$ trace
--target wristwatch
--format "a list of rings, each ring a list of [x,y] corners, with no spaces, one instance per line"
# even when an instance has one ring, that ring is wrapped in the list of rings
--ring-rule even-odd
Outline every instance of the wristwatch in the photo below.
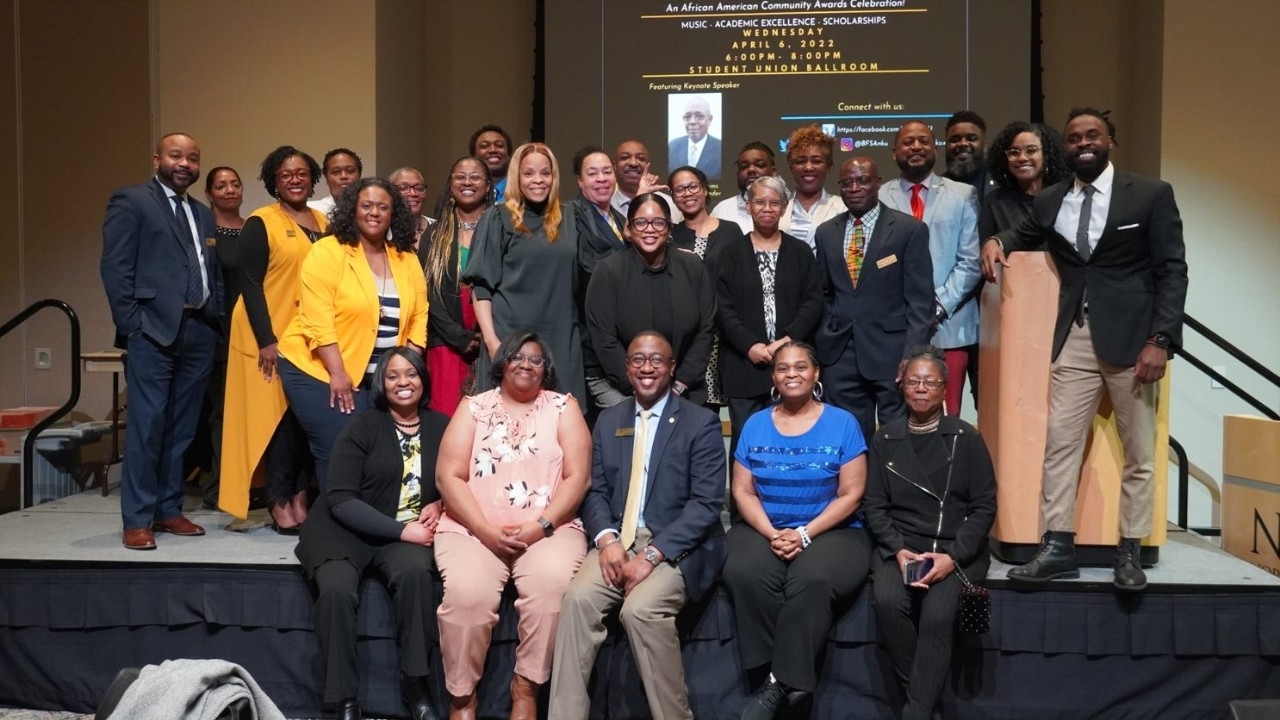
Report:
[[[1147,342],[1161,349],[1168,350],[1171,344],[1171,338],[1169,334],[1162,332],[1157,332],[1148,339]]]
[[[643,551],[643,558],[647,561],[655,567],[656,567],[660,564],[661,560],[658,550],[651,545],[647,545]]]
[[[541,526],[546,537],[551,537],[555,530],[554,525],[548,520],[545,517],[539,516],[536,520]]]

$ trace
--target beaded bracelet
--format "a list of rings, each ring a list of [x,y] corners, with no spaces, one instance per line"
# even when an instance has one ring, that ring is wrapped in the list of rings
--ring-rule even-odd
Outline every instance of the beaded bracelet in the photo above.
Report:
[[[801,526],[796,529],[801,537],[801,544],[802,550],[808,548],[812,542],[808,532],[807,526]]]

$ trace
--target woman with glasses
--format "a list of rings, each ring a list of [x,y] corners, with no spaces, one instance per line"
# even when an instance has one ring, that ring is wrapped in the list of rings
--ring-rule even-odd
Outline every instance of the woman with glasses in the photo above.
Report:
[[[770,368],[775,350],[793,341],[808,341],[818,323],[822,307],[822,278],[812,252],[805,243],[778,229],[787,208],[786,186],[774,175],[757,179],[748,190],[748,207],[753,223],[752,231],[721,247],[714,261],[718,320],[722,341],[719,369],[723,393],[727,399],[731,428],[731,452],[735,451],[742,428],[749,417],[769,404],[772,387]]]
[[[1014,122],[1005,127],[992,142],[987,157],[991,176],[998,188],[986,194],[979,216],[979,237],[986,238],[1016,226],[1025,218],[1030,217],[1032,203],[1041,190],[1071,176],[1066,164],[1064,144],[1056,131],[1041,123]]]
[[[694,254],[669,250],[672,229],[671,210],[665,199],[653,193],[642,193],[631,201],[624,233],[631,245],[598,262],[587,289],[585,311],[591,345],[611,386],[624,396],[632,393],[626,374],[626,349],[635,335],[644,330],[656,330],[672,344],[675,360],[675,378],[671,389],[697,405],[706,402],[705,372],[711,347],[715,310],[714,290],[702,263]]]
[[[279,350],[278,341],[296,314],[302,263],[316,241],[326,230],[329,222],[321,212],[306,206],[322,173],[316,159],[288,144],[272,151],[261,163],[259,179],[275,202],[254,211],[241,228],[237,256],[237,283],[241,296],[231,312],[224,409],[219,508],[243,520],[248,513],[251,478],[262,467],[274,529],[283,534],[296,534],[306,516],[312,464],[305,434],[288,405],[278,373]]]
[[[670,175],[668,181],[677,209],[683,214],[683,221],[677,224],[672,232],[672,247],[693,253],[706,262],[709,279],[715,278],[714,255],[724,246],[741,238],[741,229],[736,223],[726,222],[709,214],[707,207],[708,179],[701,169],[687,165],[676,169]],[[712,343],[704,379],[707,389],[707,406],[714,409],[724,405],[726,401],[721,389],[718,365],[720,334],[717,326],[713,331]]]
[[[477,377],[478,390],[491,389],[491,362],[503,338],[520,329],[537,332],[553,353],[559,371],[557,391],[572,395],[586,409],[582,340],[577,307],[578,239],[575,225],[559,201],[560,177],[558,164],[552,150],[542,143],[527,143],[515,149],[508,167],[505,201],[486,210],[477,225],[470,257],[461,279],[472,285],[472,300],[482,340]]]
[[[548,680],[563,595],[586,554],[586,538],[577,511],[590,482],[590,434],[573,397],[555,392],[557,368],[547,344],[533,331],[517,331],[506,337],[494,353],[490,381],[496,388],[468,399],[459,406],[442,439],[436,470],[437,486],[446,507],[435,534],[436,560],[444,582],[443,600],[437,615],[445,681],[451,700],[450,718],[477,718],[476,686],[480,679],[505,584],[513,580],[520,598],[516,603],[519,634],[511,692],[510,719],[535,720],[539,687]],[[492,717],[494,708],[483,708],[482,717]],[[517,184],[508,184],[508,199]]]
[[[468,384],[474,385],[474,366],[481,344],[481,337],[471,299],[471,287],[458,279],[469,260],[474,234],[480,217],[490,202],[490,176],[483,160],[468,156],[454,162],[447,180],[448,191],[437,208],[438,222],[433,225],[427,242],[419,244],[418,252],[426,275],[429,295],[427,348],[426,355],[431,393],[430,408],[452,416]]]
[[[996,511],[996,484],[992,463],[984,441],[973,426],[943,412],[948,370],[943,352],[929,345],[909,349],[902,383],[908,414],[881,427],[875,434],[870,452],[864,511],[877,548],[872,564],[874,599],[879,632],[907,700],[900,716],[905,720],[929,720],[934,714],[950,667],[952,642],[961,582],[955,573],[958,567],[972,584],[984,583],[989,565],[988,536]]]
[[[779,347],[772,357],[772,385],[779,400],[774,406],[761,410],[747,419],[733,461],[731,491],[741,518],[727,533],[728,556],[722,577],[733,602],[741,661],[757,691],[740,716],[745,720],[768,720],[785,706],[798,704],[814,691],[828,635],[836,619],[835,608],[846,606],[867,578],[872,546],[859,513],[867,473],[866,446],[858,421],[849,413],[821,401],[820,370],[812,346],[794,341]]]
[[[414,220],[414,241],[411,249],[416,251],[425,232],[436,220],[424,215],[423,211],[428,187],[421,173],[416,169],[409,167],[404,167],[396,170],[388,176],[389,183],[400,193]]]

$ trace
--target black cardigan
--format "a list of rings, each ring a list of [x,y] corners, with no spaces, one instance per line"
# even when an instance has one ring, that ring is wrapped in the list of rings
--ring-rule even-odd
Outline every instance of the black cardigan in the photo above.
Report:
[[[989,451],[975,427],[957,418],[948,416],[942,418],[938,431],[949,450],[955,442],[950,490],[943,502],[941,531],[938,530],[939,512],[938,499],[918,486],[932,487],[918,461],[908,434],[906,416],[891,422],[876,432],[869,452],[867,485],[862,505],[868,526],[874,536],[882,558],[889,559],[904,547],[919,552],[931,551],[936,533],[939,552],[947,552],[974,582],[982,582],[988,562],[988,536],[994,521],[996,508],[996,481]],[[968,571],[981,567],[977,577]]]
[[[632,338],[641,331],[654,329],[650,282],[655,274],[665,274],[669,281],[674,330],[669,338],[676,360],[675,379],[687,386],[686,399],[699,405],[706,401],[705,372],[710,351],[715,312],[715,295],[701,260],[690,252],[668,248],[664,270],[648,272],[644,261],[634,246],[629,246],[601,260],[596,266],[587,290],[585,312],[590,341],[606,378],[619,391],[628,395],[633,394],[626,373],[626,349]]]
[[[399,502],[404,470],[398,434],[389,411],[373,409],[364,412],[351,419],[336,439],[330,461],[327,491],[313,507],[304,524],[295,553],[309,578],[323,562],[336,559],[348,560],[360,573],[368,565],[378,547],[392,541],[371,537],[349,529],[333,517],[332,508],[346,501],[362,501],[384,515],[394,518]],[[449,420],[444,414],[424,408],[419,412],[421,447],[422,501],[424,505],[440,498],[435,482],[435,470],[440,441]]]
[[[736,240],[720,244],[708,259],[715,274],[719,326],[722,336],[719,369],[723,391],[727,397],[745,398],[768,394],[773,385],[768,367],[757,366],[749,360],[747,354],[751,346],[758,342],[767,344],[763,300],[763,286],[750,236],[743,234]],[[779,251],[775,282],[776,333],[778,337],[789,336],[792,340],[809,342],[820,318],[823,304],[822,278],[811,250],[805,243],[783,232]]]
[[[456,229],[454,236],[450,239],[451,247],[447,265],[439,283],[429,283],[428,294],[428,328],[427,347],[447,346],[461,355],[478,333],[478,328],[469,329],[464,326],[458,268],[460,252]],[[425,265],[430,247],[434,239],[429,229],[419,243],[419,260]]]

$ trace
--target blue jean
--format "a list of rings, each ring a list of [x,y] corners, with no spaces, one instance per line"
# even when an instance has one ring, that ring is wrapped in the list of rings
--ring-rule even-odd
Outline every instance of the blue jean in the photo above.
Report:
[[[291,409],[305,431],[315,464],[317,481],[322,492],[327,488],[327,473],[330,454],[338,435],[355,413],[363,412],[372,406],[371,394],[367,389],[354,392],[355,412],[348,415],[331,406],[329,385],[300,370],[282,356],[277,367],[286,397]]]

